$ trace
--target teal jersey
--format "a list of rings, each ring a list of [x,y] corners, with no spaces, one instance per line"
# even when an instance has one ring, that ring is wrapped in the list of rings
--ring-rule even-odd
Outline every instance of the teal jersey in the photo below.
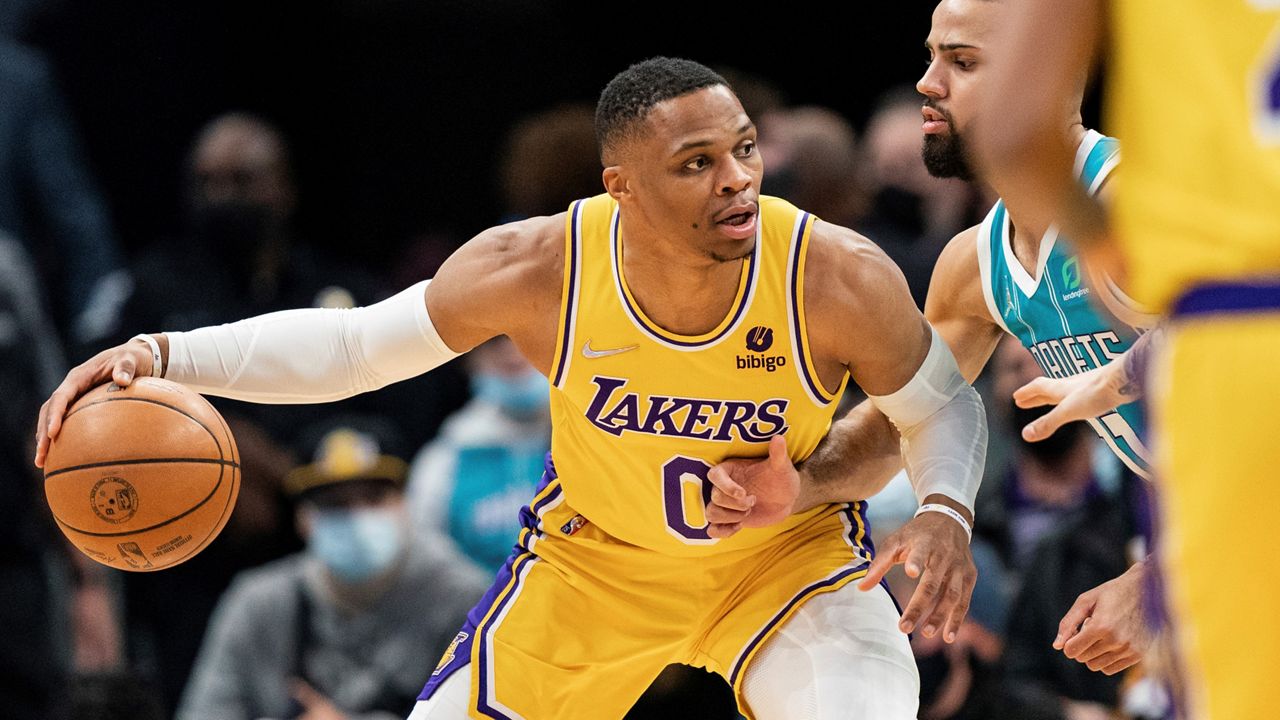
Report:
[[[1010,220],[1003,202],[997,201],[979,228],[977,250],[985,300],[996,323],[1023,343],[1048,377],[1068,377],[1112,362],[1131,346],[1142,330],[1136,324],[1141,314],[1115,284],[1104,278],[1093,283],[1067,242],[1058,236],[1056,228],[1050,228],[1041,241],[1034,277],[1016,259],[1011,243]],[[1140,404],[1135,402],[1088,421],[1111,449],[1134,472],[1147,478],[1150,457],[1141,439],[1145,432],[1145,418]],[[1117,140],[1089,130],[1076,155],[1076,174],[1091,194],[1096,193],[1120,158]]]

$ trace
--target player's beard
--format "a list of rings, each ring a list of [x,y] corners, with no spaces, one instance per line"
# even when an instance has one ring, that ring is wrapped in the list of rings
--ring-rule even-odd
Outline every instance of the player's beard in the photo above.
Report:
[[[950,115],[936,106],[928,105],[944,115],[948,123],[949,131],[946,135],[934,134],[923,135],[922,154],[924,163],[929,173],[935,178],[956,178],[966,181],[972,180],[974,175],[966,146]]]

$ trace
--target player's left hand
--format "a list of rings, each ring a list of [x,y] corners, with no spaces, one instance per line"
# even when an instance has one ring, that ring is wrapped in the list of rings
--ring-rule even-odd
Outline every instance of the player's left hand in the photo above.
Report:
[[[783,520],[794,512],[801,488],[799,474],[788,453],[785,436],[777,435],[770,438],[769,455],[765,458],[740,458],[728,459],[712,467],[708,474],[708,480],[713,486],[710,501],[706,509],[709,536],[713,538],[727,538],[745,527],[767,527]]]
[[[348,720],[348,716],[333,704],[330,699],[303,680],[295,678],[290,685],[291,696],[303,707],[303,712],[296,720]]]
[[[910,633],[920,624],[925,637],[932,637],[941,630],[946,643],[953,643],[967,612],[977,573],[969,547],[969,536],[956,520],[941,513],[927,512],[916,516],[886,538],[879,548],[867,574],[859,584],[859,590],[868,591],[878,584],[893,565],[903,563],[908,576],[919,579],[917,586],[901,617],[899,627],[903,633]],[[953,506],[958,505],[949,499],[936,495],[926,498],[925,502],[945,502]]]
[[[1069,422],[1089,419],[1103,415],[1120,405],[1134,400],[1136,396],[1126,395],[1124,391],[1123,362],[1115,361],[1107,365],[1065,378],[1039,377],[1014,391],[1013,398],[1018,407],[1025,408],[1054,405],[1051,410],[1022,429],[1022,437],[1030,443],[1048,438],[1059,428]]]
[[[1146,564],[1140,561],[1120,576],[1080,595],[1060,623],[1059,632],[1053,643],[1054,648],[1060,650],[1068,657],[1085,664],[1092,670],[1114,675],[1136,664],[1145,654],[1153,639],[1152,633],[1144,617],[1142,607],[1142,587]]]

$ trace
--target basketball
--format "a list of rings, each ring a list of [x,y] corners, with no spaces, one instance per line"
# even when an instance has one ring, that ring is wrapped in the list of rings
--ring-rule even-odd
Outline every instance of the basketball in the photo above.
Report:
[[[155,571],[184,562],[205,548],[219,534],[232,512],[240,484],[239,456],[230,431],[220,414],[198,393],[164,379],[141,377],[125,389],[111,383],[97,387],[78,400],[67,412],[60,434],[50,446],[44,470],[46,499],[59,528],[78,549],[102,564],[128,571]]]

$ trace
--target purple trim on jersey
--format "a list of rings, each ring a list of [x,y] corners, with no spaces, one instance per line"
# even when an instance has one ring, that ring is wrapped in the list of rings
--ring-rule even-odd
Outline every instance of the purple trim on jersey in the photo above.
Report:
[[[794,608],[801,603],[809,599],[817,591],[834,586],[854,574],[864,571],[869,567],[869,563],[863,562],[856,566],[843,569],[831,577],[815,583],[805,588],[790,600],[787,605],[768,622],[760,632],[750,641],[734,666],[729,678],[729,683],[732,687],[736,687],[739,674],[745,667],[747,659],[751,656],[755,649],[790,612]]]
[[[1177,299],[1172,308],[1171,316],[1176,318],[1233,313],[1262,312],[1280,310],[1280,279],[1260,279],[1256,281],[1209,282],[1190,289]]]
[[[576,317],[577,301],[577,270],[579,259],[579,225],[582,205],[586,202],[580,199],[572,205],[570,228],[571,238],[567,272],[569,280],[565,309],[565,322],[560,343],[561,353],[553,379],[552,385],[559,387],[563,380],[569,357],[573,351],[569,346],[569,340]]]
[[[638,308],[633,306],[623,286],[622,261],[620,247],[619,218],[616,209],[611,230],[614,253],[613,261],[618,293],[627,312],[638,325],[656,339],[664,343],[685,348],[694,348],[706,346],[716,343],[736,328],[739,321],[746,311],[751,299],[756,272],[756,265],[761,249],[758,230],[755,248],[749,257],[746,284],[742,291],[742,296],[731,319],[720,333],[709,339],[702,341],[692,341],[675,339],[664,335],[663,331],[647,322]]]
[[[804,234],[814,216],[804,211],[794,242],[794,252],[790,279],[792,323],[795,333],[796,352],[801,370],[801,376],[808,386],[813,396],[822,405],[829,405],[831,400],[826,399],[827,393],[821,387],[808,366],[805,356],[806,345],[801,322],[800,307],[802,299],[799,295],[801,256]]]

